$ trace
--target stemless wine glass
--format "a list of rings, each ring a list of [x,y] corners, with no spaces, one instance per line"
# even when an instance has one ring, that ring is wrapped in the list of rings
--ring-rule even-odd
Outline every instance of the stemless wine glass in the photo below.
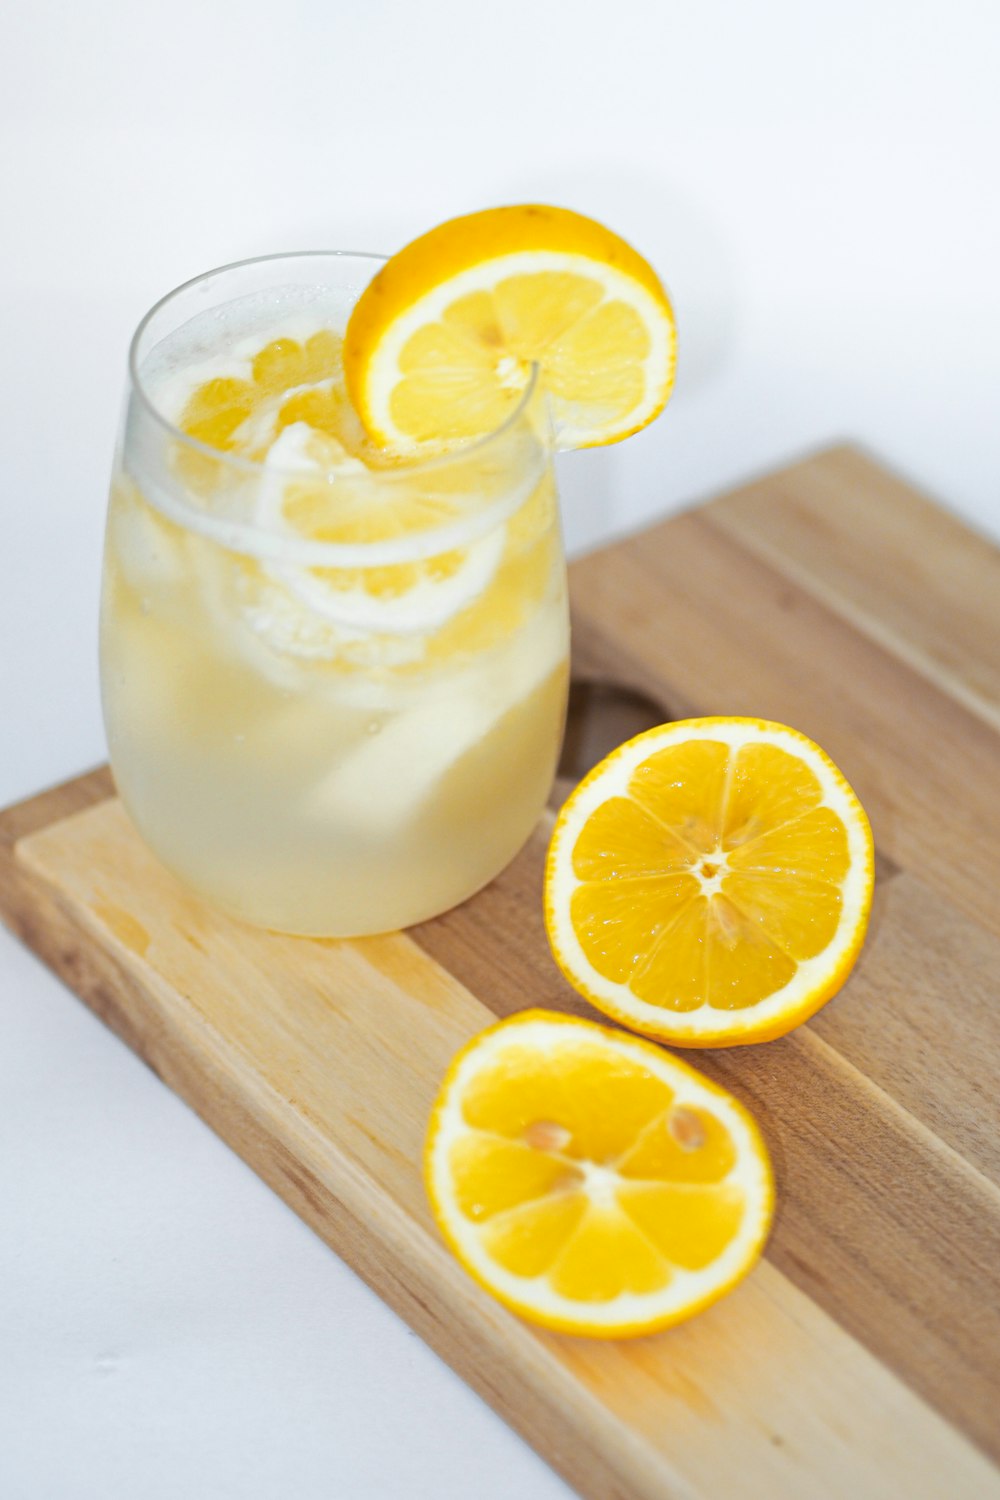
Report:
[[[482,439],[427,461],[392,462],[368,446],[344,396],[338,337],[358,296],[382,262],[373,256],[320,253],[269,257],[212,271],[169,294],[141,322],[130,351],[128,400],[111,489],[105,557],[101,643],[104,715],[116,785],[135,826],[165,865],[207,900],[255,924],[302,935],[352,936],[409,926],[459,903],[495,876],[527,840],[550,791],[563,729],[568,675],[568,626],[565,575],[545,402],[532,372],[501,427]]]

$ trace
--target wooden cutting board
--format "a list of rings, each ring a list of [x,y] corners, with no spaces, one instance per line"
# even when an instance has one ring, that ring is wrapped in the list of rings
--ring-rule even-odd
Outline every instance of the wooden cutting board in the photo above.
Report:
[[[779,1178],[779,1215],[765,1262],[733,1295],[688,1325],[646,1340],[606,1345],[540,1333],[501,1309],[465,1277],[438,1240],[421,1190],[419,1156],[429,1106],[451,1053],[496,1016],[537,1004],[587,1013],[550,961],[541,921],[540,880],[547,825],[494,885],[455,911],[408,933],[355,942],[294,940],[248,930],[203,908],[162,871],[132,831],[102,769],[0,815],[0,902],[6,922],[583,1495],[608,1500],[788,1500],[1000,1496],[1000,1283],[1000,553],[854,450],[828,451],[573,565],[576,675],[636,690],[613,725],[576,727],[592,745],[640,726],[645,694],[661,718],[736,712],[788,721],[819,741],[841,766],[871,812],[879,853],[876,903],[868,945],[846,989],[809,1024],[781,1042],[694,1057],[757,1112],[771,1146]]]

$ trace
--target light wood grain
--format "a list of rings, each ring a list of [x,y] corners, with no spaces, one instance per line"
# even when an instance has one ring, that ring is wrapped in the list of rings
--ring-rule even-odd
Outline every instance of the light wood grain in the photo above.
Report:
[[[797,583],[750,553],[698,513],[690,513],[616,549],[613,570],[596,554],[577,565],[588,621],[599,621],[610,654],[619,648],[646,673],[664,680],[667,695],[704,713],[742,713],[791,723],[821,744],[840,765],[868,808],[879,848],[899,866],[910,869],[978,921],[1000,935],[1000,909],[995,890],[1000,832],[1000,800],[997,796],[998,738],[994,729]]]
[[[454,1050],[493,1018],[493,1013],[405,934],[340,944],[258,934],[206,910],[163,871],[134,834],[117,800],[109,800],[20,840],[16,860],[79,923],[79,944],[111,955],[122,974],[146,995],[139,1048],[163,1078],[256,1165],[387,1298],[413,1318],[419,1298],[421,1329],[546,1452],[559,1451],[564,1472],[583,1492],[598,1495],[756,1495],[762,1483],[774,1495],[868,1493],[930,1496],[945,1473],[972,1494],[995,1477],[973,1449],[776,1269],[766,1268],[724,1306],[676,1335],[606,1350],[536,1332],[502,1310],[464,1278],[434,1233],[419,1174],[420,1146],[436,1086]],[[912,1434],[905,1444],[892,1438],[893,1470],[885,1471],[887,1432]],[[760,1446],[754,1474],[748,1476],[743,1455],[750,1444]],[[856,1401],[859,1407],[847,1432],[835,1414]],[[720,1423],[734,1446],[712,1441]]]
[[[982,1169],[997,1147],[996,1056],[1000,1042],[1000,1015],[986,1003],[982,1035],[972,1015],[955,1014],[955,971],[936,952],[950,935],[959,943],[972,924],[918,890],[915,911],[908,908],[909,876],[894,876],[878,888],[873,931],[853,978],[837,1000],[806,1028],[768,1046],[699,1052],[696,1065],[736,1093],[759,1117],[775,1156],[781,1206],[768,1255],[775,1264],[924,1396],[1000,1458],[1000,1428],[996,1419],[1000,1357],[1000,1191]],[[501,1015],[519,1010],[528,995],[548,1006],[590,1014],[556,969],[545,942],[540,899],[545,839],[540,835],[478,900],[414,931],[416,940]],[[823,1039],[826,1029],[848,1034],[862,1061],[866,1047],[878,1057],[875,1080]],[[975,981],[983,954],[997,952],[997,939],[973,927],[978,943],[967,951]],[[941,1054],[923,1053],[920,1028],[942,1033]],[[921,951],[918,924],[928,919],[929,959]],[[864,1024],[852,1031],[849,1015],[864,1009]],[[879,1046],[880,1007],[886,1012],[885,1045]]]
[[[998,763],[993,667],[979,658],[995,638],[994,552],[866,461],[837,449],[575,565],[575,670],[647,693],[665,716],[739,711],[787,719],[814,736],[838,758],[871,809],[879,843],[876,907],[866,952],[843,993],[797,1034],[768,1046],[700,1054],[695,1061],[758,1112],[777,1164],[781,1207],[766,1261],[737,1292],[690,1324],[646,1341],[606,1345],[542,1334],[502,1310],[463,1275],[436,1236],[420,1184],[419,1157],[429,1104],[452,1051],[496,1016],[533,1004],[587,1012],[550,960],[541,920],[541,871],[549,817],[517,860],[476,899],[411,933],[342,944],[252,932],[200,906],[144,850],[100,770],[0,815],[0,905],[5,921],[584,1495],[608,1500],[1000,1497],[1000,1368],[1000,1154],[997,1128],[1000,816],[993,794]],[[893,585],[880,605],[878,573],[899,557]],[[927,548],[947,567],[927,569]],[[855,543],[869,562],[852,567]]]
[[[995,1185],[1000,1187],[1000,1110],[997,1099],[1000,1076],[1000,939],[963,915],[915,876],[904,872],[878,889],[874,934],[849,986],[811,1022],[811,1030]]]
[[[702,515],[865,631],[968,709],[1000,728],[1000,555],[991,543],[851,447],[842,447],[762,480],[705,508]]]

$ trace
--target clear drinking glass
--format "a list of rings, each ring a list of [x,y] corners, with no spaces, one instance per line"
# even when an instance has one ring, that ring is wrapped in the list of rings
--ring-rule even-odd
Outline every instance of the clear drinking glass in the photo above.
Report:
[[[105,556],[101,640],[103,710],[117,788],[138,830],[166,866],[209,901],[255,924],[299,934],[349,937],[417,923],[460,902],[495,876],[528,838],[550,791],[563,730],[568,674],[568,624],[565,578],[547,414],[532,373],[501,428],[468,446],[425,462],[391,462],[369,446],[344,396],[338,340],[355,300],[382,262],[375,257],[331,253],[270,257],[212,271],[169,294],[141,322],[130,351],[128,400],[111,489]]]

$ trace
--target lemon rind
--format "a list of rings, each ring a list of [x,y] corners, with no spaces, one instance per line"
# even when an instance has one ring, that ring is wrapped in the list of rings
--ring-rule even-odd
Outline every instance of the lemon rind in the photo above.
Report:
[[[869,822],[855,793],[829,756],[803,734],[785,725],[759,719],[714,717],[689,720],[652,729],[617,748],[578,785],[559,814],[548,852],[545,880],[545,921],[553,956],[569,983],[597,1009],[628,1026],[681,1047],[739,1045],[774,1039],[810,1017],[841,988],[863,945],[872,898],[874,878],[874,848]],[[641,1000],[624,984],[608,980],[595,971],[584,953],[571,923],[569,896],[578,882],[572,867],[572,849],[588,816],[609,797],[626,795],[630,777],[639,764],[655,751],[693,739],[710,739],[737,748],[749,743],[773,744],[803,759],[820,781],[824,804],[840,817],[848,838],[849,870],[841,889],[843,906],[836,933],[822,953],[800,962],[791,981],[768,997],[739,1011],[722,1011],[706,1004],[696,1010],[679,1012]]]
[[[718,1300],[747,1275],[761,1255],[773,1217],[774,1186],[769,1157],[755,1121],[734,1096],[649,1042],[586,1020],[543,1011],[528,1011],[514,1016],[478,1035],[453,1059],[435,1104],[425,1152],[425,1181],[437,1223],[449,1247],[474,1279],[507,1307],[526,1318],[554,1330],[602,1338],[614,1338],[651,1333],[684,1321]],[[674,1104],[705,1108],[721,1121],[737,1148],[737,1160],[731,1172],[717,1185],[734,1184],[745,1194],[745,1213],[739,1230],[721,1255],[697,1272],[674,1267],[669,1286],[655,1293],[623,1294],[604,1303],[578,1302],[556,1293],[545,1277],[523,1278],[498,1265],[484,1250],[476,1224],[466,1218],[456,1200],[448,1164],[450,1147],[468,1131],[461,1114],[462,1093],[481,1068],[510,1045],[556,1046],[574,1037],[592,1041],[597,1038],[660,1077],[674,1092]]]

